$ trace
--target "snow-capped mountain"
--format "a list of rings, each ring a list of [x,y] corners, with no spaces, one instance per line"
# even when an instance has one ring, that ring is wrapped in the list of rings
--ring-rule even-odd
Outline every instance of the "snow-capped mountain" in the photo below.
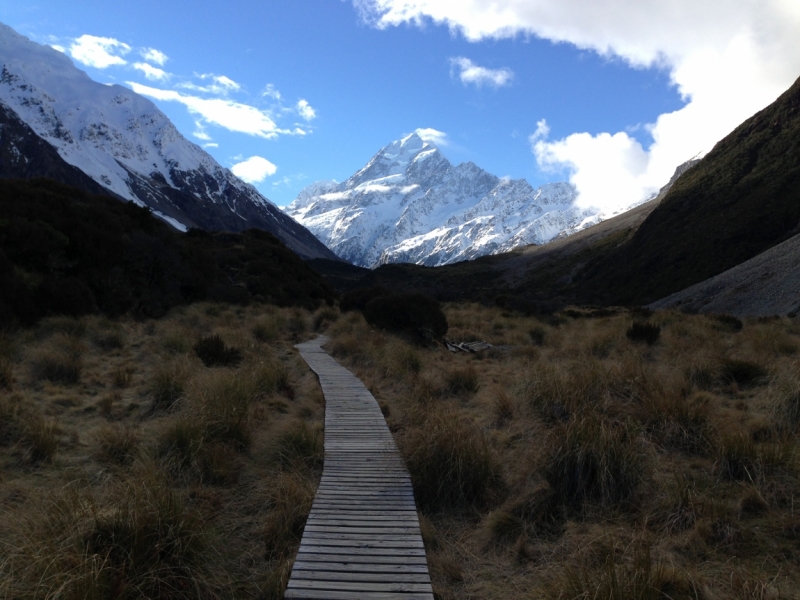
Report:
[[[525,179],[513,180],[496,177],[470,162],[453,166],[434,144],[413,133],[382,148],[364,168],[342,183],[324,181],[308,185],[284,211],[307,227],[336,254],[360,266],[373,267],[388,263],[407,262],[435,266],[507,251],[522,245],[544,243],[561,234],[574,232],[600,221],[605,215],[575,206],[576,190],[570,183],[549,183],[535,190]]]
[[[297,253],[307,258],[335,256],[303,227],[284,214],[253,187],[241,181],[200,148],[183,137],[167,117],[149,100],[122,86],[97,83],[76,67],[66,55],[51,48],[32,42],[4,24],[0,24],[0,109],[3,121],[14,124],[14,128],[0,127],[0,145],[8,150],[0,171],[6,176],[26,177],[25,166],[30,160],[20,148],[36,146],[35,141],[24,138],[31,132],[49,144],[67,164],[77,168],[114,196],[151,208],[155,214],[181,230],[193,227],[215,230],[239,231],[254,227],[270,231]]]

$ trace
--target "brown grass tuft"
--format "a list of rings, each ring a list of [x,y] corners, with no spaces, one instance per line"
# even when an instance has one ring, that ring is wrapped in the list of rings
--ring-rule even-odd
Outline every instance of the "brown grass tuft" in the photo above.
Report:
[[[401,445],[411,476],[416,498],[422,508],[432,511],[443,511],[473,505],[486,505],[503,493],[503,486],[501,469],[488,445],[486,437],[482,430],[450,409],[442,408],[430,411],[422,424],[408,432]]]

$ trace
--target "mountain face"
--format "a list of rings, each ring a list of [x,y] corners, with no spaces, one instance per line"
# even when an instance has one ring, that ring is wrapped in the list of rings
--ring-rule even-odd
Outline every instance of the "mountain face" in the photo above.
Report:
[[[599,259],[576,280],[577,287],[593,293],[599,300],[628,304],[647,304],[717,275],[750,259],[800,232],[800,78],[772,104],[745,121],[721,141],[697,164],[677,180],[661,202],[626,243],[621,244],[605,257]]]
[[[0,132],[0,148],[4,149],[0,173],[7,177],[26,177],[43,150],[31,133],[51,146],[65,163],[78,169],[112,195],[151,208],[153,213],[180,230],[196,227],[208,230],[242,231],[249,228],[259,228],[271,232],[298,254],[306,258],[337,258],[311,234],[284,214],[252,187],[241,181],[200,148],[183,137],[169,120],[152,102],[124,87],[97,83],[75,67],[67,56],[49,47],[34,43],[0,23],[0,111],[4,124]],[[52,177],[78,186],[76,181],[58,178],[70,169],[52,166]],[[23,148],[36,149],[33,156],[26,155]]]
[[[307,227],[335,253],[357,265],[373,268],[383,264],[407,262],[430,266],[436,266],[507,251],[519,246],[544,243],[561,234],[580,230],[603,219],[603,214],[574,206],[577,190],[569,183],[553,183],[534,189],[524,179],[513,180],[496,177],[470,162],[453,166],[432,143],[412,134],[381,149],[364,168],[342,183],[320,181],[308,187],[285,209],[288,214]]]

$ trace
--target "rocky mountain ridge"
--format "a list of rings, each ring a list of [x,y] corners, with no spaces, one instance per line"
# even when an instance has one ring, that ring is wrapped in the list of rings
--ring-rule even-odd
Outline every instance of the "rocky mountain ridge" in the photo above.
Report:
[[[594,209],[581,208],[575,204],[577,192],[570,183],[550,183],[535,189],[524,179],[499,178],[470,162],[452,165],[433,142],[413,133],[384,147],[360,170],[344,182],[323,181],[307,186],[285,210],[288,214],[307,227],[335,253],[357,265],[372,268],[383,264],[404,263],[437,266],[508,251],[520,246],[545,243],[556,237],[575,232],[611,216]]]
[[[151,101],[122,86],[97,83],[76,67],[66,55],[49,47],[34,43],[5,25],[0,24],[0,107],[6,121],[17,119],[29,127],[34,134],[54,148],[63,161],[81,171],[114,196],[148,207],[158,216],[180,230],[197,227],[209,230],[241,231],[250,228],[259,228],[271,232],[302,257],[337,258],[309,232],[284,214],[253,187],[241,181],[200,148],[187,140]],[[7,129],[0,130],[0,145],[8,146],[10,159],[14,153],[10,148],[36,145],[34,140],[20,138],[22,128],[16,126],[15,143],[6,139]],[[14,160],[1,165],[5,176],[25,177],[25,161]]]

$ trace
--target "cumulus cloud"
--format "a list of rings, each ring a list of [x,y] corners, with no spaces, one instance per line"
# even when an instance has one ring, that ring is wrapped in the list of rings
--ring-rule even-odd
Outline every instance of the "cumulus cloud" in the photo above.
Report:
[[[156,64],[163,67],[168,59],[167,55],[160,51],[156,49],[152,48],[142,48],[139,53],[142,58],[146,61],[150,63]]]
[[[161,69],[153,66],[147,63],[137,62],[132,65],[134,69],[141,71],[144,75],[146,79],[153,81],[163,81],[169,78],[170,74]]]
[[[59,44],[55,44],[55,43],[50,45],[52,48],[62,53],[66,53],[66,51],[65,47]]]
[[[313,120],[316,116],[316,112],[314,108],[309,105],[308,101],[302,99],[297,102],[296,109],[298,113],[304,120],[309,121]]]
[[[75,60],[92,67],[104,69],[114,65],[124,65],[128,62],[122,57],[131,51],[131,47],[127,44],[113,38],[99,37],[85,34],[73,41],[69,49],[69,53]]]
[[[277,170],[277,166],[265,158],[258,156],[253,156],[232,166],[231,171],[239,178],[248,183],[259,183],[265,180],[266,178],[275,174]]]
[[[430,142],[437,146],[447,147],[449,141],[446,133],[432,128],[419,128],[414,131],[419,137],[425,141]]]
[[[201,118],[203,123],[216,125],[231,131],[243,133],[267,139],[274,139],[280,134],[302,134],[296,130],[280,129],[268,113],[255,107],[224,98],[206,98],[185,94],[172,90],[164,90],[132,82],[127,82],[134,92],[164,101],[171,101],[181,103],[193,114]]]
[[[481,87],[484,85],[489,85],[495,87],[502,87],[510,84],[513,79],[514,74],[509,68],[491,69],[477,65],[469,59],[465,57],[456,57],[450,59],[453,70],[458,72],[458,77],[464,85],[471,84]]]
[[[637,68],[665,68],[687,105],[675,112],[662,114],[645,127],[654,140],[645,149],[625,132],[575,133],[560,140],[547,141],[542,135],[533,142],[533,150],[542,168],[568,167],[580,193],[579,204],[613,208],[637,202],[666,182],[677,165],[708,150],[741,122],[771,102],[800,75],[800,44],[795,43],[800,26],[800,3],[794,0],[604,0],[466,0],[456,3],[449,0],[353,0],[364,19],[379,29],[409,23],[420,25],[430,22],[445,25],[472,41],[532,35],[555,42],[565,42],[603,56],[620,58]]]

